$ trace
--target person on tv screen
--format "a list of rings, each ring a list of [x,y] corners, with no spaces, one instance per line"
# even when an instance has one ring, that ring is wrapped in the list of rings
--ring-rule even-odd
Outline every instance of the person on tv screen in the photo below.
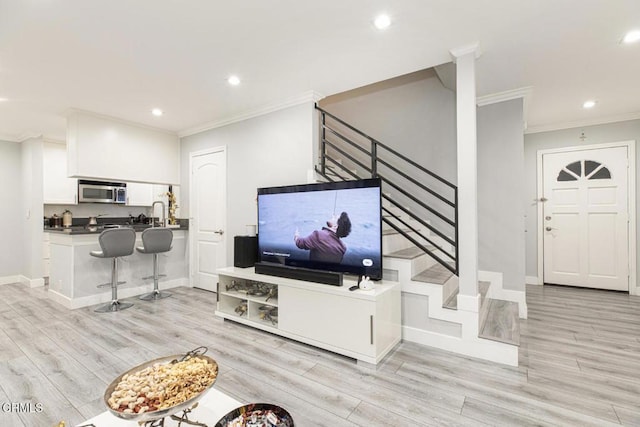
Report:
[[[306,237],[300,237],[297,229],[294,235],[294,239],[295,243],[298,248],[310,251],[309,260],[318,262],[329,263],[341,263],[347,248],[341,239],[349,235],[351,231],[351,223],[347,213],[343,211],[338,219],[334,217],[326,223],[328,225],[320,230],[315,230]]]

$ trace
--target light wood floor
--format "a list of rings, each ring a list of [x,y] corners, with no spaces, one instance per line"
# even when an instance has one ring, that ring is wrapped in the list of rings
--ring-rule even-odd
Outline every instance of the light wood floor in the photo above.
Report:
[[[48,300],[44,289],[30,289],[13,284],[0,286],[0,402],[42,403],[43,412],[15,414],[0,412],[0,426],[26,426],[49,427],[64,419],[71,426],[105,410],[101,397],[107,385],[120,373],[151,358],[179,353],[204,344],[221,366],[215,387],[241,401],[274,402],[290,410],[298,426],[414,426],[418,425],[577,426],[640,425],[640,298],[612,292],[547,286],[527,288],[529,319],[521,324],[520,368],[502,366],[404,342],[376,369],[358,366],[352,360],[216,318],[213,314],[215,294],[188,288],[173,289],[173,297],[154,303],[135,301],[135,307],[120,313],[98,314],[88,309],[69,311]]]

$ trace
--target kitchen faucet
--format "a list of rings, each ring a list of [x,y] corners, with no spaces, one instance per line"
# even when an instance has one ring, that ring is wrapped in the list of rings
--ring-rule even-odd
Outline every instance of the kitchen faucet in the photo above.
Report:
[[[155,204],[159,204],[158,203],[162,205],[162,222],[160,223],[162,227],[166,227],[166,206],[164,202],[162,201],[154,201],[152,205],[152,217],[155,210]],[[152,227],[155,227],[155,222],[156,221],[152,220]]]

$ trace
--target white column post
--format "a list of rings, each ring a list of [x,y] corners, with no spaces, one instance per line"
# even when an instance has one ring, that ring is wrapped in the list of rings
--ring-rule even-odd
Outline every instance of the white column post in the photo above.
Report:
[[[477,312],[479,308],[477,281],[478,273],[478,219],[477,196],[477,150],[475,61],[479,53],[478,43],[451,50],[450,52],[456,65],[456,99],[457,121],[457,174],[458,196],[458,228],[459,286],[458,309]]]

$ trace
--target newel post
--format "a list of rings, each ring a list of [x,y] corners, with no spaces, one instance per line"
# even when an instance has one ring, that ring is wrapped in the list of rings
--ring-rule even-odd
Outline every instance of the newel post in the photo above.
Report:
[[[477,154],[476,97],[475,63],[479,53],[478,43],[450,50],[451,55],[456,65],[456,100],[457,122],[457,169],[458,203],[459,266],[459,290],[458,305],[459,309],[478,312],[479,308],[478,290],[477,286],[478,278],[478,214],[477,191]]]

